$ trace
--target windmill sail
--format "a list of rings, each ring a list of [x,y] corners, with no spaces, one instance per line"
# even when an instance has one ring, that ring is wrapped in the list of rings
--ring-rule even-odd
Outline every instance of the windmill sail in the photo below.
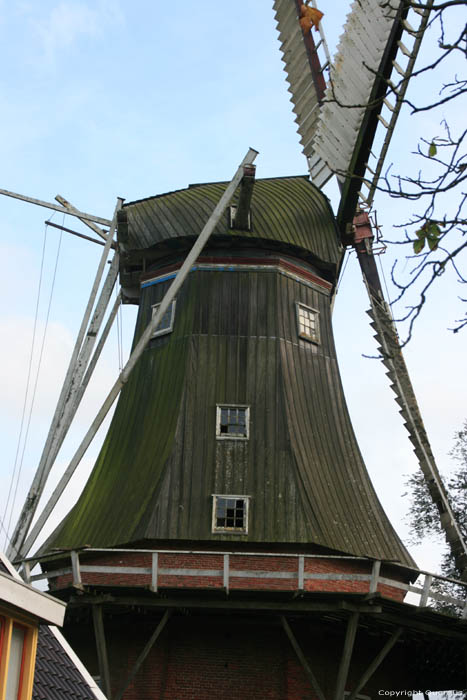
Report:
[[[307,158],[311,179],[318,187],[322,187],[334,174],[338,174],[342,187],[342,196],[337,218],[341,233],[345,239],[347,226],[351,223],[359,200],[370,207],[426,26],[431,6],[430,2],[416,13],[411,9],[410,23],[406,20],[409,12],[407,2],[388,3],[384,0],[360,0],[352,5],[334,58],[331,62],[323,34],[316,46],[310,32],[304,35],[298,21],[300,0],[275,0],[276,17],[283,56],[303,151]],[[372,153],[378,126],[382,133],[380,153]],[[330,67],[329,81],[324,82],[324,69]],[[326,55],[320,63],[319,50],[322,44]]]
[[[467,550],[465,542],[450,505],[448,495],[437,467],[401,348],[399,338],[384,297],[372,249],[372,236],[367,212],[361,212],[355,219],[355,234],[354,243],[371,304],[370,315],[381,355],[402,416],[432,500],[439,513],[441,526],[455,564],[463,579],[467,578]]]
[[[317,186],[323,186],[334,171],[343,175],[348,172],[353,160],[354,153],[358,147],[362,124],[370,102],[376,97],[375,92],[383,74],[387,73],[394,50],[391,45],[394,41],[399,27],[399,13],[382,0],[361,0],[353,3],[331,69],[330,83],[326,91],[313,143],[313,154],[310,164],[311,177]],[[319,170],[316,164],[322,159],[328,166],[327,171]]]
[[[299,9],[301,2],[294,0],[275,0],[274,4],[275,14],[285,69],[294,112],[296,116],[297,127],[305,156],[309,157],[313,154],[312,143],[316,131],[321,104],[326,90],[325,70],[329,67],[330,60],[329,53],[321,24],[319,28],[319,39],[316,44],[311,33],[304,34],[298,20]]]
[[[458,569],[465,578],[467,571],[467,548],[453,514],[432,453],[394,325],[385,302],[371,248],[372,237],[367,216],[368,234],[362,237],[357,228],[363,224],[355,215],[359,202],[371,206],[388,148],[427,24],[432,2],[410,12],[420,16],[416,29],[407,21],[409,7],[405,1],[392,5],[385,0],[358,0],[353,3],[330,71],[330,79],[324,93],[317,87],[308,43],[310,38],[302,33],[297,14],[300,3],[293,0],[276,0],[275,4],[282,49],[304,153],[307,157],[311,178],[315,185],[322,187],[334,174],[338,175],[341,185],[341,197],[337,218],[342,243],[355,246],[370,299],[372,324],[407,429],[433,501],[440,514],[441,525]],[[378,124],[385,130],[379,153],[372,153]],[[391,100],[387,96],[389,87],[392,93]],[[364,185],[368,189],[365,196],[362,191]],[[307,70],[306,56],[310,62]]]

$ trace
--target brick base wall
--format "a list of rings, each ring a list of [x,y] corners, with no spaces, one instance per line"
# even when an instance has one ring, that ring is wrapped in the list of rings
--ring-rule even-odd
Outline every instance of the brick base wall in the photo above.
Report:
[[[178,613],[173,615],[124,695],[124,700],[304,700],[316,697],[303,668],[292,648],[278,617],[238,614],[201,615]],[[312,616],[308,621],[289,618],[289,623],[327,698],[332,698],[345,635],[345,621],[327,623]],[[104,620],[112,682],[112,695],[120,688],[161,617],[134,611],[134,617],[106,615]],[[364,694],[378,700],[378,689],[416,688],[416,677],[404,654],[404,647],[394,649],[364,690]],[[352,689],[387,637],[367,636],[365,630],[360,628],[352,657],[347,690]],[[93,674],[98,674],[92,624],[74,624],[65,629],[70,642]]]

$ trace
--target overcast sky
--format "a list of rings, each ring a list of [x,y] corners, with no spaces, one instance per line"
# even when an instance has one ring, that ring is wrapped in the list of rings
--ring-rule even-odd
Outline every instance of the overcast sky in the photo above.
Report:
[[[306,173],[306,163],[296,134],[270,0],[250,0],[168,3],[157,0],[53,0],[0,2],[0,42],[3,104],[0,114],[0,187],[50,201],[59,193],[82,209],[111,219],[117,195],[132,200],[184,187],[190,183],[230,179],[249,146],[258,149],[257,178]],[[353,254],[340,287],[335,308],[335,333],[346,395],[355,429],[369,471],[390,518],[407,544],[405,476],[418,468],[381,363],[363,356],[377,353],[365,312],[369,304]],[[1,421],[2,458],[1,497],[3,514],[18,446],[45,231],[44,222],[52,212],[4,197],[0,199],[1,293]],[[15,513],[21,505],[35,469],[100,253],[99,247],[49,229],[47,233],[31,387],[34,383],[59,243],[60,247],[40,372],[26,448],[20,447],[21,476],[17,490]],[[465,370],[466,334],[455,336],[446,330],[462,312],[457,305],[458,285],[454,278],[443,280],[432,296],[405,354],[440,470],[447,471],[453,435],[466,417],[465,400],[466,389]],[[118,369],[116,332],[54,473],[59,475],[97,410]],[[416,118],[403,115],[389,157],[402,170],[410,165],[407,154],[414,150],[419,136],[435,136],[443,116],[460,122],[462,110],[450,115],[441,111]],[[335,47],[349,5],[343,0],[322,0],[323,24],[331,48]],[[87,455],[47,530],[70,508],[86,479],[99,447],[97,442]],[[380,197],[375,204],[386,237],[393,235],[392,226],[405,220],[411,209]],[[421,567],[437,569],[439,548],[430,543],[411,550]],[[127,350],[135,309],[125,307],[122,319]],[[394,252],[380,256],[388,284]],[[415,88],[421,96],[431,89],[429,82]],[[76,221],[66,220],[64,226],[85,231]],[[332,187],[327,190],[337,208],[336,190]],[[62,215],[56,214],[52,220],[62,224]],[[26,424],[32,393],[29,389]],[[400,273],[409,269],[403,261]]]

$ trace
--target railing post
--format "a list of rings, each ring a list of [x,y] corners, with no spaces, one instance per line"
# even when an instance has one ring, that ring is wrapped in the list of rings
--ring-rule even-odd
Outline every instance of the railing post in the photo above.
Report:
[[[379,577],[381,566],[381,561],[376,559],[373,563],[371,576],[369,589],[369,593],[376,593],[378,585]]]
[[[433,576],[426,573],[423,588],[419,604],[420,607],[424,607],[427,606]]]
[[[229,585],[230,563],[230,559],[229,554],[224,554],[223,561],[223,585],[225,590],[228,595],[229,593]]]
[[[467,619],[467,601],[464,606],[461,614],[461,618],[463,619]]]
[[[31,571],[30,562],[28,561],[23,561],[23,577],[25,582],[29,584],[31,583]]]
[[[77,551],[71,551],[71,558],[73,578],[73,585],[77,587],[82,587],[81,573],[80,570],[79,555]]]
[[[304,557],[303,555],[299,555],[298,560],[298,588],[299,592],[304,590]]]
[[[151,591],[156,593],[158,590],[158,552],[152,552],[152,566],[151,585],[150,587]]]

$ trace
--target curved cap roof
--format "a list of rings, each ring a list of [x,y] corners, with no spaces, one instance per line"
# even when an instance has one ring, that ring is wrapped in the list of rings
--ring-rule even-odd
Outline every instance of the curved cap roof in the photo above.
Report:
[[[307,176],[256,179],[251,202],[251,230],[230,229],[227,213],[220,221],[213,232],[214,237],[238,237],[266,241],[302,249],[318,261],[333,266],[338,265],[342,254],[334,218],[328,199],[310,182]],[[127,218],[128,224],[124,242],[122,220],[119,226],[119,236],[127,250],[146,249],[174,239],[198,236],[228,184],[227,182],[192,185],[185,189],[175,191],[126,204],[123,209],[123,218]]]

